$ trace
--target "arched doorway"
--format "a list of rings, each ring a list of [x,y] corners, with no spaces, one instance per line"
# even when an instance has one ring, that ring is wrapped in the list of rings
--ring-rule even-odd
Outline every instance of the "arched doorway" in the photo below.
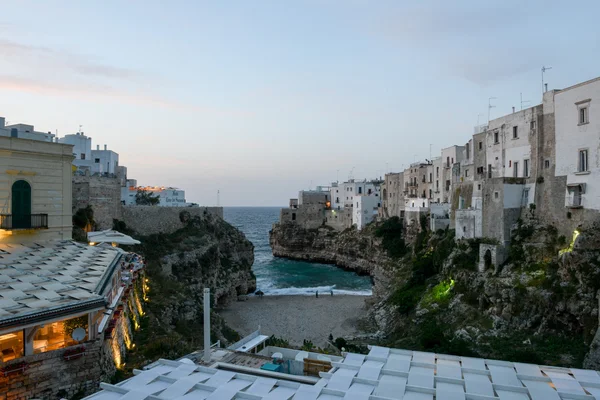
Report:
[[[12,184],[12,224],[13,228],[31,228],[31,186],[27,181],[19,180]]]
[[[385,189],[383,189],[383,199],[386,200],[387,200],[387,190]]]
[[[492,258],[491,251],[489,248],[484,254],[484,270],[486,270],[492,267]]]

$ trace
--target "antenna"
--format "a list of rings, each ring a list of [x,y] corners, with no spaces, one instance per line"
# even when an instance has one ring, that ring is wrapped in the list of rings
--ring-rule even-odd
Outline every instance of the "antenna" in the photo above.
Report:
[[[542,92],[543,94],[545,90],[544,81],[544,73],[548,70],[552,69],[552,67],[547,67],[543,66],[541,69],[542,85]]]
[[[340,183],[339,182],[339,169],[337,169],[336,182]]]
[[[498,99],[494,97],[490,97],[488,100],[488,126],[489,124],[490,118],[490,114],[491,108],[495,108],[496,106],[491,104],[491,100]]]
[[[80,123],[79,128],[79,133],[83,132],[82,131],[82,126]]]
[[[432,158],[432,144],[430,144],[429,147],[430,153],[430,157],[429,159],[431,162]]]
[[[522,93],[521,91],[520,96],[521,110],[523,110],[523,105],[527,103],[530,103],[530,101],[526,100],[524,102],[523,98]]]
[[[217,207],[220,207],[220,190],[217,190]]]

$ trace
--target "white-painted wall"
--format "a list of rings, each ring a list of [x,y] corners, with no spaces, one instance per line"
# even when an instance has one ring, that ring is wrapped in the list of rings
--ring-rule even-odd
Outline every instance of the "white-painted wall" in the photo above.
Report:
[[[331,197],[331,208],[334,209],[340,210],[346,207],[353,207],[354,201],[353,197],[356,195],[363,195],[361,194],[369,195],[369,193],[377,193],[379,197],[380,187],[372,182],[364,180],[360,181],[355,180],[351,180],[347,182],[333,183],[330,189]]]
[[[357,195],[353,197],[353,201],[354,202],[352,223],[356,226],[358,230],[361,230],[377,216],[378,209],[381,205],[381,199],[379,195],[375,193],[371,195]]]
[[[0,136],[9,137],[15,137],[23,139],[27,139],[39,141],[49,142],[53,142],[55,135],[50,132],[39,132],[35,130],[33,125],[23,124],[14,124],[6,125],[5,117],[0,117]]]
[[[135,198],[138,190],[146,190],[159,197],[160,201],[157,205],[168,207],[183,207],[190,206],[190,203],[186,203],[184,190],[174,188],[156,187],[138,187],[131,186],[129,187],[121,187],[121,201],[126,205],[136,205]]]
[[[581,196],[582,207],[600,211],[600,78],[598,78],[557,92],[554,97],[555,111],[556,147],[556,176],[567,176],[567,184],[585,184],[585,191]],[[578,171],[579,149],[588,149],[588,170],[586,174]],[[579,110],[580,106],[588,106],[588,124],[579,124]],[[568,205],[569,191],[565,190],[565,205]],[[589,100],[589,103],[577,104]]]
[[[73,145],[73,154],[75,158],[72,163],[79,169],[87,169],[92,172],[93,163],[92,154],[92,138],[87,136],[82,133],[65,135],[63,138],[59,138],[59,143],[61,143]]]
[[[91,151],[91,156],[93,161],[92,170],[93,173],[103,173],[116,174],[116,167],[118,166],[119,156],[117,153],[111,150],[107,150],[105,145],[104,150],[95,149]]]

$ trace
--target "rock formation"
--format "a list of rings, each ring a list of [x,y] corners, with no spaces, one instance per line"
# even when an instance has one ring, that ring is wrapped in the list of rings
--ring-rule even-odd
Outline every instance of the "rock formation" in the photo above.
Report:
[[[307,231],[290,224],[276,224],[270,235],[274,255],[304,260],[332,263],[362,273],[370,273],[374,283],[374,297],[370,313],[372,325],[384,338],[383,343],[399,347],[453,354],[481,356],[544,364],[582,366],[596,369],[600,363],[600,338],[594,339],[598,324],[598,303],[597,294],[600,289],[600,228],[592,223],[580,228],[576,241],[559,235],[555,227],[539,225],[534,219],[513,227],[509,258],[504,265],[483,271],[478,270],[479,244],[493,241],[488,239],[455,241],[453,230],[427,232],[425,222],[419,227],[412,226],[410,234],[389,220],[383,223],[372,224],[362,231],[350,230],[338,233],[323,228]]]

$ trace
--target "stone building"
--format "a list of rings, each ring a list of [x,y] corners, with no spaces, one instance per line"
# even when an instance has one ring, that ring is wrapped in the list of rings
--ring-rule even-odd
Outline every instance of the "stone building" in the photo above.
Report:
[[[128,255],[122,250],[108,246],[91,246],[71,241],[72,225],[72,205],[71,181],[73,153],[71,145],[10,137],[0,137],[0,162],[2,166],[0,190],[4,205],[0,220],[0,354],[2,364],[0,379],[0,398],[58,398],[62,390],[69,398],[80,390],[85,392],[104,375],[114,373],[113,357],[123,345],[123,335],[130,334],[115,326],[118,320],[123,327],[128,327],[130,320],[117,317],[126,311],[116,311],[125,293],[141,269],[124,262]]]
[[[389,173],[385,175],[384,183],[382,186],[383,188],[381,192],[382,196],[382,216],[385,218],[396,216],[402,218],[404,215],[404,172],[399,173]]]
[[[2,243],[19,243],[32,240],[71,239],[72,231],[71,162],[73,158],[71,146],[42,141],[7,137],[0,137],[0,202],[2,209],[0,216],[0,236]]]

